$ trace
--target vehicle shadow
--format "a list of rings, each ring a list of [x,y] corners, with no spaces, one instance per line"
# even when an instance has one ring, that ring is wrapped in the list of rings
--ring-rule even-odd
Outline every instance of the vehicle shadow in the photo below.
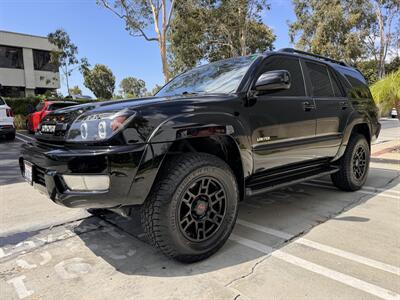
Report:
[[[8,141],[4,139],[0,139],[0,186],[14,183],[23,182],[24,180],[21,175],[18,161],[18,157],[20,152],[21,143],[16,141]]]
[[[326,188],[307,185],[306,183],[268,193],[260,196],[247,199],[240,204],[238,221],[233,233],[237,236],[256,241],[274,249],[278,249],[291,242],[296,238],[305,234],[314,227],[331,219],[340,222],[369,222],[369,218],[353,216],[336,217],[340,214],[371,199],[380,194],[362,193],[352,193],[340,191],[327,184]],[[236,266],[243,269],[242,264],[248,262],[256,262],[267,254],[229,240],[215,255],[201,262],[190,264],[183,264],[167,258],[146,242],[140,222],[139,214],[136,210],[131,218],[126,219],[113,213],[108,213],[97,218],[90,218],[82,222],[77,228],[89,226],[93,219],[104,229],[85,234],[78,235],[96,256],[100,257],[118,271],[128,275],[141,275],[163,277],[175,277],[208,273],[212,276],[221,276],[219,271],[217,275],[214,271]],[[251,225],[255,224],[264,228],[272,228],[287,235],[288,238],[269,234]],[[387,188],[397,185],[398,181],[389,182]],[[374,169],[373,172],[382,173],[386,169]],[[379,192],[384,192],[384,188]]]

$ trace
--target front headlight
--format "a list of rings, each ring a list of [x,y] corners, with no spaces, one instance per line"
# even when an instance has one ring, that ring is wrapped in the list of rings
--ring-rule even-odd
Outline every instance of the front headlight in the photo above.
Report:
[[[125,108],[124,110],[120,111],[83,114],[74,121],[68,132],[67,141],[72,142],[91,142],[107,140],[124,128],[127,123],[136,115],[136,112]]]

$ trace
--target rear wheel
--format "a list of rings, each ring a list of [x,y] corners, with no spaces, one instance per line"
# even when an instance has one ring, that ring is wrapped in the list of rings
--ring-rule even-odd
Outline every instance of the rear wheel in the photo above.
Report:
[[[227,164],[217,157],[203,153],[186,153],[169,161],[164,168],[143,207],[141,215],[143,225],[146,234],[151,243],[158,247],[166,255],[182,262],[194,262],[207,258],[218,250],[228,238],[236,221],[239,195],[235,177]]]
[[[335,186],[343,190],[348,191],[354,191],[360,189],[364,184],[367,178],[369,168],[370,156],[370,147],[364,135],[358,134],[353,134],[348,144],[345,152],[343,156],[340,161],[339,165],[340,169],[339,171],[331,175],[331,178]]]

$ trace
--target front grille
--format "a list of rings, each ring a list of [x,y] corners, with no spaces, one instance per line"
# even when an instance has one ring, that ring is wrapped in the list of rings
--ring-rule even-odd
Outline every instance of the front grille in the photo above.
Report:
[[[35,166],[34,169],[34,182],[41,185],[45,186],[45,169],[37,166]]]

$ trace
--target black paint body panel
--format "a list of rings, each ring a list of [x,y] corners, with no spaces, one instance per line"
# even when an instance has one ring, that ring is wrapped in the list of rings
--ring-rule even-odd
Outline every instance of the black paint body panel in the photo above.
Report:
[[[37,141],[24,145],[21,151],[20,164],[22,173],[24,159],[45,172],[46,191],[54,202],[70,207],[113,208],[117,207],[143,204],[157,177],[158,172],[172,145],[182,140],[203,137],[227,136],[233,140],[240,156],[243,177],[243,182],[248,182],[251,178],[275,168],[295,165],[325,159],[328,163],[332,163],[343,155],[348,141],[355,126],[362,124],[368,127],[371,140],[378,136],[380,128],[377,118],[377,110],[371,96],[360,95],[344,75],[343,67],[333,63],[323,62],[337,78],[343,94],[341,97],[322,98],[312,96],[310,80],[304,71],[304,61],[322,62],[317,59],[290,53],[271,52],[259,56],[244,77],[236,93],[228,94],[184,95],[177,97],[160,98],[154,97],[137,100],[109,101],[78,106],[62,110],[49,115],[45,122],[52,124],[61,118],[66,121],[54,135],[36,134]],[[136,111],[136,115],[126,128],[108,140],[100,143],[66,143],[65,138],[68,128],[80,112],[104,112],[128,108]],[[289,57],[299,59],[304,77],[305,95],[284,97],[265,94],[251,93],[254,83],[264,63],[276,56],[282,59]],[[79,193],[68,191],[59,176],[63,174],[108,174],[111,179],[110,191],[99,193]],[[304,102],[310,103],[310,109],[304,108]]]

